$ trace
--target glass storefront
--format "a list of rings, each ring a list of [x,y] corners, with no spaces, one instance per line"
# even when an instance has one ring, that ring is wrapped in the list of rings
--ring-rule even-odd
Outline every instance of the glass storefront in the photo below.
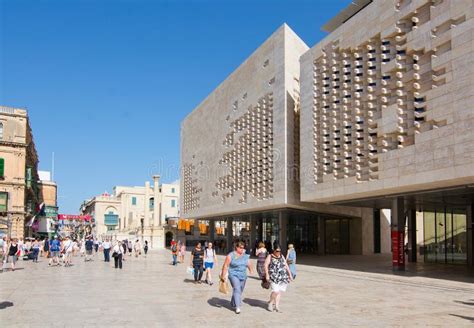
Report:
[[[467,219],[465,210],[461,210],[445,208],[437,210],[433,212],[423,212],[424,232],[424,256],[426,262],[441,263],[454,263],[467,264]]]
[[[321,253],[332,254],[350,254],[350,219],[323,215],[313,212],[290,209],[277,210],[232,216],[232,224],[233,240],[241,240],[247,243],[249,249],[255,247],[255,240],[251,241],[250,222],[252,216],[255,220],[255,234],[257,241],[261,241],[265,243],[267,249],[272,250],[276,244],[282,245],[293,244],[298,254],[317,254]],[[227,230],[226,223],[227,217],[222,217],[215,220],[215,234],[216,240],[221,239],[225,242],[225,234]],[[280,223],[279,218],[281,214],[287,217],[286,241],[280,241]]]
[[[325,229],[326,233],[325,238],[325,254],[350,254],[350,249],[349,226],[350,224],[349,219],[325,219]]]

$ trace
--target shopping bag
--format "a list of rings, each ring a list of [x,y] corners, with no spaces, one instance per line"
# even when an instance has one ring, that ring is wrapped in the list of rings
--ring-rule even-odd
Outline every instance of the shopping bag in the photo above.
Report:
[[[220,279],[219,286],[219,292],[225,294],[225,295],[229,294],[230,286],[229,288],[229,283],[226,281],[222,281],[224,280]]]
[[[193,276],[194,274],[194,268],[192,267],[187,267],[187,273]]]

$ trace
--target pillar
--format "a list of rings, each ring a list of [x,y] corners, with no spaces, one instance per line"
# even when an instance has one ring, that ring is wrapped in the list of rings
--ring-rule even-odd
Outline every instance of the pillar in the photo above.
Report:
[[[416,210],[409,210],[408,213],[408,262],[417,262],[417,236],[416,215]]]
[[[150,198],[149,193],[150,185],[149,181],[146,181],[145,184],[145,196],[144,207],[145,205],[144,212],[144,227],[148,227],[149,225],[149,200]]]
[[[227,242],[226,240],[227,247],[227,251],[229,252],[233,250],[233,235],[232,218],[230,217],[228,217],[226,221],[226,232]]]
[[[398,197],[392,200],[391,217],[391,229],[392,251],[392,266],[393,270],[398,271],[404,271],[405,269],[404,239],[405,218],[404,207],[404,200],[402,197]]]
[[[282,210],[280,211],[279,212],[279,238],[278,242],[279,242],[281,248],[282,254],[286,254],[287,250],[288,243],[287,240],[287,231],[288,217],[288,213],[286,210]]]
[[[159,209],[161,205],[161,202],[159,188],[159,183],[160,177],[159,175],[155,175],[153,176],[154,190],[154,204],[153,221],[153,225],[157,225],[162,226],[161,218]]]
[[[257,239],[257,219],[255,215],[251,213],[250,217],[249,222],[250,220],[250,244],[251,254],[254,255],[256,250],[255,249],[255,243]]]
[[[197,237],[199,240],[200,238],[199,219],[195,219],[194,221],[193,232],[194,237]],[[205,246],[203,245],[202,245],[203,247]]]
[[[209,241],[214,242],[215,240],[215,221],[213,220],[209,220]]]
[[[321,256],[325,255],[325,220],[323,217],[319,216],[318,217],[318,255],[322,255]]]

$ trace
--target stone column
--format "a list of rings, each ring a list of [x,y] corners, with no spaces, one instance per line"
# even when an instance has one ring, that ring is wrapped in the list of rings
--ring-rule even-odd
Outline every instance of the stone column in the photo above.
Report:
[[[148,227],[149,225],[149,200],[150,198],[149,193],[150,187],[150,183],[151,182],[147,181],[145,183],[145,189],[144,212],[144,227]]]
[[[153,221],[153,225],[157,225],[162,226],[160,211],[161,202],[159,188],[159,183],[160,177],[159,175],[155,175],[153,176],[154,190],[154,204]]]
[[[209,220],[209,241],[210,241],[214,243],[215,239],[215,221],[213,220]]]
[[[194,237],[200,239],[200,238],[199,219],[195,219],[194,221],[193,232]],[[201,246],[204,247],[204,245]]]
[[[325,255],[325,220],[323,217],[319,216],[318,217],[318,255]]]
[[[280,210],[282,211],[279,211],[279,239],[278,241],[280,245],[282,252],[282,254],[286,254],[287,250],[287,230],[288,216],[288,212],[284,210]]]
[[[251,214],[249,219],[250,231],[250,244],[251,254],[254,255],[256,250],[254,249],[255,247],[255,242],[257,238],[257,220],[255,214]]]
[[[417,237],[416,216],[416,210],[409,210],[408,213],[408,261],[411,262],[417,262]]]
[[[392,261],[392,266],[393,270],[400,271],[404,271],[405,269],[404,239],[405,218],[404,205],[404,200],[402,197],[398,197],[392,200],[391,217],[393,218],[391,219]]]
[[[233,250],[233,235],[232,218],[230,217],[228,217],[226,221],[226,228],[227,246],[227,251],[229,252]]]

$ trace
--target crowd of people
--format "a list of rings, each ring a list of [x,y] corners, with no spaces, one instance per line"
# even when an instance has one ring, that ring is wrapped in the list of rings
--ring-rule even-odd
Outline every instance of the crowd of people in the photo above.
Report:
[[[293,281],[296,277],[296,252],[293,244],[289,244],[286,256],[282,255],[282,250],[278,243],[270,244],[262,242],[256,242],[254,249],[249,249],[249,245],[242,241],[236,241],[234,244],[234,250],[226,255],[219,278],[222,284],[229,282],[232,287],[231,305],[237,314],[241,313],[242,301],[242,295],[244,291],[248,277],[247,272],[253,274],[253,266],[250,259],[250,254],[255,255],[257,260],[255,267],[262,288],[271,290],[267,308],[271,312],[281,312],[280,303],[282,293],[286,292],[289,283]],[[193,276],[195,284],[200,284],[204,282],[213,286],[212,273],[213,268],[218,265],[217,253],[212,242],[206,242],[202,245],[199,241],[191,252],[189,266],[188,270]],[[173,240],[171,243],[172,264],[176,266],[179,263],[184,263],[185,246],[183,242]],[[205,272],[205,281],[202,280]]]
[[[108,238],[101,240],[88,236],[81,240],[75,239],[68,236],[61,237],[57,235],[50,239],[47,237],[43,239],[35,238],[8,238],[4,236],[0,241],[0,257],[2,261],[2,266],[1,271],[8,270],[15,271],[16,265],[18,259],[29,260],[37,264],[39,258],[43,257],[48,260],[48,266],[61,266],[68,267],[73,265],[73,258],[80,256],[86,262],[93,261],[93,259],[98,253],[102,252],[104,257],[104,262],[110,262],[110,257],[114,257],[114,267],[122,269],[126,253],[137,258],[143,254],[146,256],[149,248],[148,241],[144,241],[143,245],[137,238],[135,242],[131,240],[117,240],[113,241]]]

